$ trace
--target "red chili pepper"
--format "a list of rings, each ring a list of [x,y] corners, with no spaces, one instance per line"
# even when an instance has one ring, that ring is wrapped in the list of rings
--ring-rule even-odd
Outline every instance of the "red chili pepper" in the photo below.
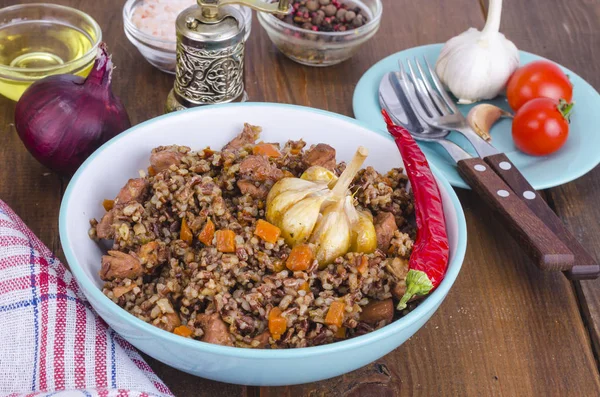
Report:
[[[397,307],[398,311],[404,309],[409,299],[416,295],[426,295],[436,288],[443,279],[447,269],[449,253],[449,247],[442,201],[438,186],[424,155],[415,141],[407,130],[394,124],[385,110],[381,111],[387,125],[388,132],[392,135],[401,154],[408,177],[413,191],[415,212],[417,228],[417,236],[409,262],[409,269],[406,280],[407,288]]]

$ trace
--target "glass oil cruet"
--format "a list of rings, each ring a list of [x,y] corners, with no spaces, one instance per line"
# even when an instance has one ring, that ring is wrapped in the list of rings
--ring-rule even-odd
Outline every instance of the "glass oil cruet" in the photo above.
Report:
[[[250,7],[258,11],[284,15],[290,13],[292,8],[289,4],[289,0],[281,0],[275,3],[268,3],[261,0],[197,0],[197,4],[181,12],[176,20],[177,44],[176,76],[174,86],[167,98],[166,111],[170,112],[203,105],[243,101],[247,98],[244,87],[244,71],[245,23],[241,11],[231,5],[236,4]]]

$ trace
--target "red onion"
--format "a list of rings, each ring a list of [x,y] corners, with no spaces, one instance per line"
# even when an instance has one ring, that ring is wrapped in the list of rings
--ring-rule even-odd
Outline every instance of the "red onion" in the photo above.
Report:
[[[48,76],[32,84],[25,92],[16,105],[15,124],[18,134],[28,150],[40,163],[61,174],[72,174],[88,156],[104,143],[131,126],[127,113],[121,102],[111,91],[111,81],[113,65],[104,43],[101,43],[96,60],[90,73],[87,78],[68,74]]]

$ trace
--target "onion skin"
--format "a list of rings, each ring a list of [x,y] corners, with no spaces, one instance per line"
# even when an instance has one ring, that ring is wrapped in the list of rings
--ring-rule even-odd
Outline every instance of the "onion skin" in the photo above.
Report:
[[[41,163],[59,174],[71,175],[100,145],[132,126],[122,102],[111,92],[111,78],[113,66],[105,45],[101,43],[98,56],[92,70],[87,78],[68,74],[49,76],[34,83],[25,92],[17,103],[15,113],[15,127],[27,150]]]

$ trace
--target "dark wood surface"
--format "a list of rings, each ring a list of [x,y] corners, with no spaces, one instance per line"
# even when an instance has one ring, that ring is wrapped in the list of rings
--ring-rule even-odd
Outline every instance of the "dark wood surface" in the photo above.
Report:
[[[460,277],[439,310],[419,332],[398,349],[372,364],[346,375],[322,382],[290,387],[262,388],[227,385],[187,375],[150,359],[149,363],[176,395],[237,396],[280,396],[509,395],[556,395],[591,396],[600,394],[600,377],[596,358],[600,347],[600,281],[569,282],[561,273],[543,273],[535,268],[482,202],[470,191],[458,191],[467,218],[469,233],[468,250]],[[299,66],[279,54],[255,19],[247,50],[246,84],[250,100],[301,104],[352,116],[351,98],[356,82],[373,63],[390,54],[413,46],[444,41],[471,26],[482,27],[486,2],[477,0],[383,0],[385,11],[380,32],[350,60],[340,65],[322,69]],[[574,70],[596,88],[600,87],[600,2],[596,0],[554,0],[531,0],[505,2],[502,30],[520,48],[552,59]],[[0,98],[0,198],[8,203],[47,245],[62,258],[57,221],[61,197],[68,182],[51,173],[30,157],[14,132],[13,123],[14,103]],[[124,36],[121,17],[123,1],[54,0],[54,2],[76,7],[92,15],[100,23],[117,67],[114,74],[114,92],[123,99],[134,125],[161,114],[174,78],[150,66]],[[600,169],[596,169],[572,183],[543,192],[551,206],[596,260],[600,257]],[[1,7],[19,3],[12,0],[0,0]]]

